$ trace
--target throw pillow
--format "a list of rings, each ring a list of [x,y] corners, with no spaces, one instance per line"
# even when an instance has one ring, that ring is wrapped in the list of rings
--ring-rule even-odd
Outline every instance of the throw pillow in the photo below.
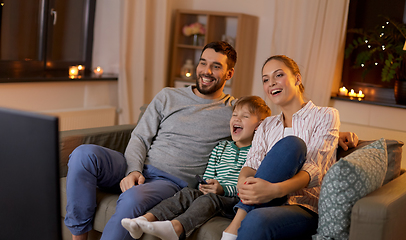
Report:
[[[382,138],[350,154],[333,165],[327,172],[323,180],[320,193],[319,204],[319,220],[317,234],[313,236],[313,240],[342,239],[348,239],[349,233],[351,210],[356,201],[371,192],[382,186],[387,168],[387,152],[385,140]]]
[[[387,145],[388,163],[387,171],[383,185],[398,177],[400,174],[401,170],[402,150],[403,142],[395,140],[389,139],[385,139],[386,145]],[[337,153],[337,159],[340,159],[363,147],[372,143],[377,140],[359,140],[357,147],[348,149],[349,150],[345,151],[340,147],[338,148]]]

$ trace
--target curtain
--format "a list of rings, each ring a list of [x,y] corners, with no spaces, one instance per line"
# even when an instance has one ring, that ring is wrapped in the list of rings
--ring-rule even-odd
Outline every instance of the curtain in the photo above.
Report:
[[[277,54],[282,54],[292,58],[299,66],[301,70],[303,83],[305,87],[305,98],[313,101],[316,105],[323,106],[327,106],[331,95],[331,91],[333,84],[333,79],[337,79],[337,74],[340,75],[345,37],[349,0],[314,0],[310,1],[306,0],[275,0],[272,5],[273,20],[262,24],[267,24],[261,28],[270,30],[267,43],[268,57]],[[254,87],[258,94],[263,91],[261,85],[260,87],[257,78]],[[279,109],[271,103],[269,104],[274,114],[278,113]],[[259,33],[259,38],[261,38],[261,29]],[[265,59],[263,58],[261,66]]]
[[[145,103],[149,103],[155,94],[165,86],[167,75],[167,62],[170,27],[170,12],[167,6],[167,0],[122,0],[120,8],[120,62],[118,86],[119,124],[123,124],[136,123],[140,112],[140,107]]]

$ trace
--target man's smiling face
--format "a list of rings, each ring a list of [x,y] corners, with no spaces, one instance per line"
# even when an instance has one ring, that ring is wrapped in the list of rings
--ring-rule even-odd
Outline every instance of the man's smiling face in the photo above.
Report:
[[[198,92],[204,95],[218,95],[219,91],[223,92],[222,91],[226,81],[232,77],[231,70],[227,70],[227,56],[221,53],[217,52],[213,49],[207,48],[202,54],[197,67],[196,72],[197,74],[196,85]]]

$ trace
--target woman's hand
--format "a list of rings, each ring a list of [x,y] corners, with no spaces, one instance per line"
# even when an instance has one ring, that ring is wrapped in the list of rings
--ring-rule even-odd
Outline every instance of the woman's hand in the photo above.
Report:
[[[242,202],[243,203],[248,205],[266,203],[276,198],[280,198],[288,194],[299,190],[307,186],[310,180],[310,175],[305,171],[301,170],[294,176],[288,180],[276,183],[271,183],[265,180],[259,178],[249,177],[246,180],[243,184],[238,185],[239,196]]]
[[[249,205],[265,203],[270,201],[276,198],[280,197],[280,190],[278,184],[274,184],[260,178],[248,177],[244,183],[238,185],[239,196],[242,202],[243,203]]]
[[[144,183],[145,181],[145,177],[140,172],[136,171],[132,172],[120,181],[120,188],[122,192],[124,192],[132,187],[137,184],[139,185]]]
[[[214,193],[218,195],[224,195],[224,190],[222,186],[221,186],[217,180],[213,179],[206,179],[207,184],[199,184],[199,190],[203,192],[205,194],[210,193]]]

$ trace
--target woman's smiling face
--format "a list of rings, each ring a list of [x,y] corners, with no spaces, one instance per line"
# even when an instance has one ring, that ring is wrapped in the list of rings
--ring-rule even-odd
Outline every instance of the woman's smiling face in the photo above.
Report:
[[[270,100],[277,105],[282,106],[287,104],[291,102],[291,100],[301,95],[297,86],[300,81],[300,75],[293,75],[291,70],[281,61],[273,59],[264,65],[262,72],[263,89]]]

